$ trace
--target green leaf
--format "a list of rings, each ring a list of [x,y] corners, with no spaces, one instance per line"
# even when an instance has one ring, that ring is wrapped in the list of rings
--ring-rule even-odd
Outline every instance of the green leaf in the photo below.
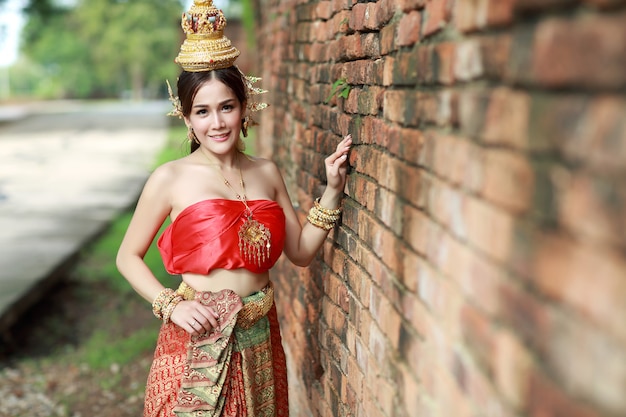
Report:
[[[347,82],[346,78],[342,78],[335,81],[332,85],[331,90],[325,101],[326,105],[331,100],[333,96],[337,95],[340,97],[347,98],[349,94],[350,88],[349,84]]]

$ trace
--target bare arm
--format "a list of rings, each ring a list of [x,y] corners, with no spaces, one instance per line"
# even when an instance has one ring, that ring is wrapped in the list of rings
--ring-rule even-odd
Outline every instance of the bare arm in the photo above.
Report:
[[[167,167],[163,166],[154,171],[146,183],[137,204],[135,211],[119,249],[116,260],[117,267],[120,272],[129,282],[134,289],[147,301],[152,302],[164,287],[159,282],[143,260],[149,247],[171,210],[171,206],[167,192],[170,172]]]
[[[281,175],[277,174],[281,182],[277,186],[277,201],[283,208],[286,218],[286,239],[284,251],[287,257],[295,264],[299,266],[308,266],[326,238],[328,232],[307,222],[302,226],[299,221],[289,197]],[[337,146],[336,151],[325,159],[327,182],[326,188],[320,199],[320,203],[324,208],[334,209],[340,206],[347,173],[347,154],[352,142],[349,134]]]
[[[172,175],[171,166],[165,165],[155,170],[145,185],[128,228],[118,251],[116,262],[119,271],[128,280],[131,285],[143,298],[152,303],[164,288],[147,266],[143,259],[149,247],[172,208],[169,195],[170,184]],[[173,310],[170,320],[191,334],[197,335],[208,331],[217,326],[217,313],[196,301],[181,301]]]

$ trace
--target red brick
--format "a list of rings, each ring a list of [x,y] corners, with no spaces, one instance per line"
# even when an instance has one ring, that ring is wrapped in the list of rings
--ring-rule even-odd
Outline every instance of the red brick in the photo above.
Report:
[[[348,10],[352,7],[353,3],[353,0],[331,0],[332,2],[333,7],[332,8],[335,12],[339,12],[343,10]]]
[[[404,237],[408,245],[412,247],[417,253],[423,255],[426,253],[429,233],[429,229],[432,225],[432,220],[422,211],[408,205],[405,205],[403,215],[402,215],[405,226],[404,231]]]
[[[504,80],[509,77],[508,68],[511,52],[512,35],[508,33],[482,36],[479,39],[483,70],[486,77],[497,80]]]
[[[579,417],[600,417],[600,414],[596,413],[583,403],[577,401],[563,392],[562,388],[558,387],[543,374],[538,372],[532,374],[528,399],[530,415],[535,416],[556,416]]]
[[[569,393],[573,396],[585,398],[601,398],[604,408],[614,413],[626,409],[626,399],[624,395],[626,370],[617,366],[615,361],[606,358],[619,358],[624,353],[624,343],[608,335],[598,326],[573,315],[567,316],[554,314],[554,327],[552,336],[547,342],[547,351],[544,359],[556,382]],[[603,384],[592,383],[596,374],[603,374]]]
[[[458,97],[459,115],[459,127],[463,135],[473,138],[477,138],[482,132],[484,128],[485,119],[490,98],[489,91],[469,89],[462,92]]]
[[[424,13],[424,20],[423,37],[427,37],[439,31],[445,26],[447,19],[447,10],[448,0],[430,0],[426,5]]]
[[[444,42],[436,45],[434,49],[434,54],[436,61],[436,66],[438,69],[436,76],[436,80],[440,83],[446,85],[453,84],[455,80],[454,75],[455,55],[456,53],[455,48],[455,44],[451,42]]]
[[[486,142],[490,144],[499,144],[507,146],[511,146],[520,149],[526,149],[528,146],[528,130],[530,106],[530,99],[528,94],[518,91],[510,90],[506,88],[498,88],[492,92],[485,117],[485,124],[483,133],[483,137]]]
[[[396,11],[396,0],[380,0],[374,3],[368,3],[372,9],[371,16],[368,28],[375,30],[379,30],[388,25],[392,18],[393,18]]]
[[[499,26],[508,25],[513,22],[515,4],[519,2],[516,0],[488,0],[487,13],[487,24],[490,26]]]
[[[419,84],[434,84],[436,79],[437,74],[435,72],[435,53],[434,55],[435,48],[433,44],[419,45],[413,54],[414,58],[410,58],[415,62],[414,66],[414,70],[417,74],[417,79]]]
[[[384,117],[390,121],[403,124],[406,121],[405,116],[408,100],[409,101],[407,93],[408,92],[396,90],[389,90],[384,93],[383,110],[384,108]]]
[[[530,346],[534,351],[545,352],[548,341],[553,330],[553,319],[545,305],[526,291],[515,284],[503,282],[499,289],[500,295],[500,307],[499,316],[504,324],[506,324],[515,329],[517,334],[525,344]]]
[[[380,42],[378,33],[369,33],[361,35],[361,41],[363,49],[363,57],[374,58],[379,58],[381,54],[380,51]]]
[[[411,11],[410,13],[403,15],[398,25],[395,44],[399,46],[409,46],[415,44],[419,39],[420,35],[421,13],[417,11]]]
[[[409,12],[409,11],[423,8],[426,3],[429,0],[397,0],[396,3],[397,3],[397,7],[404,12]]]
[[[348,35],[343,37],[339,39],[340,48],[342,48],[339,55],[339,59],[356,59],[361,58],[365,56],[362,41],[367,38],[363,37],[357,33],[358,34]]]
[[[595,324],[609,330],[626,341],[626,327],[622,318],[626,316],[626,305],[622,302],[626,297],[626,261],[617,253],[609,250],[599,251],[595,246],[580,244],[561,236],[542,235],[536,245],[533,273],[533,280],[543,294],[551,298],[567,303],[591,319]],[[595,277],[591,281],[590,276]]]
[[[412,52],[402,52],[393,57],[387,57],[384,62],[383,85],[415,85],[417,80],[418,71],[417,70],[418,55]]]
[[[563,142],[561,148],[568,160],[578,162],[582,162],[595,172],[608,174],[617,173],[626,168],[626,126],[623,122],[626,111],[626,100],[612,95],[600,95],[591,100],[581,118],[579,128],[574,130],[568,140]]]
[[[495,350],[493,359],[494,377],[496,386],[505,397],[515,408],[519,409],[524,407],[529,394],[531,373],[534,367],[532,355],[516,336],[511,331],[500,331],[495,338]]]
[[[343,110],[348,113],[358,113],[358,97],[361,90],[358,88],[351,88],[348,94],[348,98],[343,101]]]
[[[495,346],[494,329],[488,318],[476,308],[466,305],[461,311],[460,322],[464,340],[471,350],[473,355],[479,362],[482,366],[491,367],[491,358],[494,352]]]
[[[576,20],[550,19],[541,23],[537,29],[535,38],[533,72],[535,78],[540,84],[552,87],[579,86],[609,88],[618,88],[626,85],[626,20],[626,13],[615,16],[591,17]]]
[[[455,78],[462,81],[467,81],[481,77],[484,73],[480,44],[477,40],[467,40],[458,43],[456,46],[456,55],[454,59],[455,64],[454,71]]]
[[[457,0],[455,4],[454,17],[455,26],[462,32],[468,32],[476,30],[485,26],[487,21],[488,5],[487,1],[481,0]]]
[[[580,239],[601,244],[603,242],[617,247],[626,243],[626,237],[622,234],[624,221],[623,212],[620,211],[618,201],[626,202],[626,196],[623,192],[619,193],[605,180],[593,178],[581,173],[571,174],[561,172],[555,187],[555,193],[558,200],[558,214],[561,224]]]
[[[530,207],[534,189],[534,174],[530,163],[525,156],[509,151],[502,151],[494,150],[485,153],[485,179],[483,191],[485,198],[506,209],[516,213],[522,213],[528,210]]]
[[[507,261],[510,255],[513,223],[513,219],[511,215],[483,201],[472,198],[466,198],[464,206],[465,216],[465,223],[467,226],[467,235],[469,243],[493,259],[503,262]]]
[[[467,255],[468,268],[464,273],[458,274],[455,278],[460,285],[468,300],[479,307],[487,313],[494,316],[500,313],[501,305],[500,289],[502,280],[505,273],[502,269],[491,263],[467,248]]]
[[[358,31],[362,31],[365,27],[365,22],[367,7],[368,3],[358,3],[353,6],[349,21],[349,27],[353,30]]]
[[[396,37],[397,27],[397,23],[391,23],[386,25],[380,30],[380,34],[381,54],[386,55],[397,50],[397,46],[395,41]]]
[[[332,16],[332,2],[327,0],[322,0],[317,3],[315,10],[315,18],[317,18],[327,20]]]

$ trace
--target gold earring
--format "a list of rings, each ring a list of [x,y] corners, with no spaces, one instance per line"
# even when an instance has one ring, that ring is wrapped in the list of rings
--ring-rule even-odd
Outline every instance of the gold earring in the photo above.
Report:
[[[195,134],[192,127],[190,125],[188,128],[187,138],[189,142],[194,142],[198,144],[200,144],[200,143]]]
[[[248,132],[249,118],[248,116],[244,116],[246,117],[242,119],[242,125],[241,130],[243,134],[244,137],[247,137]]]

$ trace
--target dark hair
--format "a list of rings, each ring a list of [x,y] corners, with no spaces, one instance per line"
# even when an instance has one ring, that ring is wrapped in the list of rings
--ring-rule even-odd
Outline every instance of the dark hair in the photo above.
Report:
[[[182,112],[185,117],[189,117],[191,113],[193,102],[198,91],[205,83],[211,80],[216,79],[224,84],[232,90],[241,105],[243,112],[246,101],[246,87],[242,74],[236,66],[230,66],[230,67],[208,71],[196,72],[191,72],[183,71],[178,78],[177,86],[178,94],[182,108]],[[191,147],[190,152],[194,151],[200,146],[195,141],[191,141]]]

